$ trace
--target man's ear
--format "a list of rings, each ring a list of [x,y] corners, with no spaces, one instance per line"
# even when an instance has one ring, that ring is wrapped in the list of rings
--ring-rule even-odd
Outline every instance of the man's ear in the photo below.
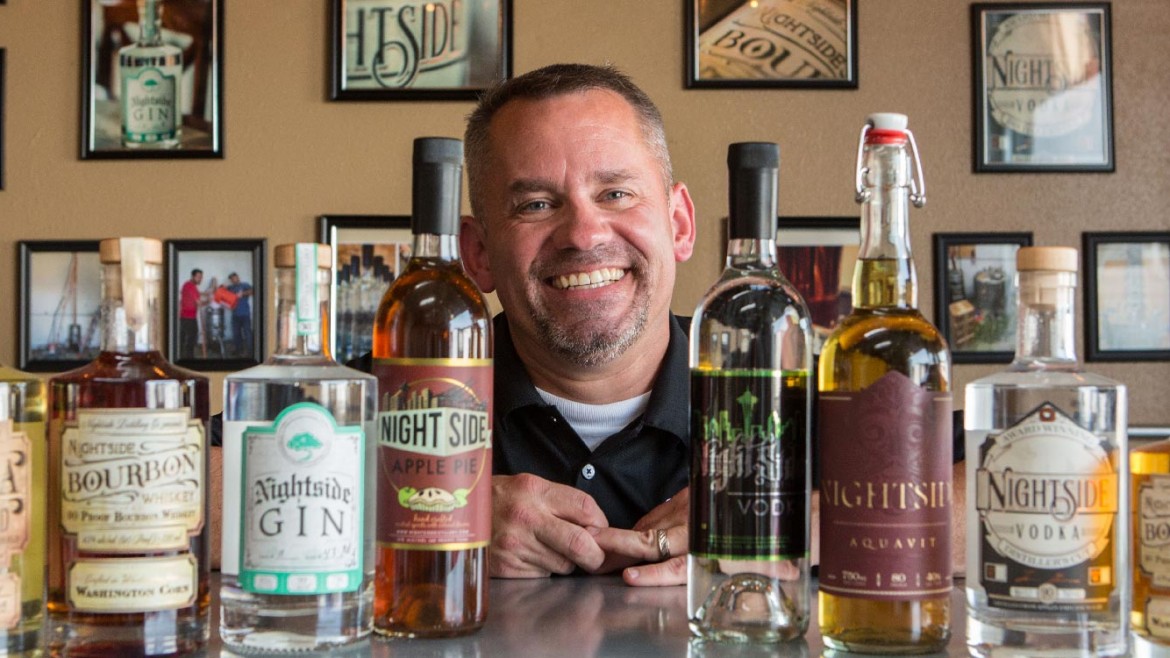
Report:
[[[460,252],[464,270],[475,282],[483,293],[489,293],[495,290],[494,279],[492,275],[487,250],[483,224],[471,215],[463,215],[461,219],[461,224],[459,237],[460,245]]]
[[[687,261],[692,255],[696,237],[695,233],[696,227],[694,206],[688,190],[685,184],[680,182],[675,184],[671,191],[671,223],[674,246],[674,255],[677,262]]]

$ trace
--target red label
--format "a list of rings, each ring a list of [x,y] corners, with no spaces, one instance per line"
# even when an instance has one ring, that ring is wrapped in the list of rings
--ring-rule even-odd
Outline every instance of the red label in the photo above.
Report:
[[[952,428],[952,401],[950,393],[922,390],[900,372],[889,372],[862,392],[827,392],[820,394],[818,419],[822,455],[820,551],[820,588],[833,594],[880,600],[919,600],[951,592]]]
[[[488,359],[376,359],[372,372],[379,378],[377,538],[380,544],[399,548],[458,550],[486,546],[490,540],[492,361]]]

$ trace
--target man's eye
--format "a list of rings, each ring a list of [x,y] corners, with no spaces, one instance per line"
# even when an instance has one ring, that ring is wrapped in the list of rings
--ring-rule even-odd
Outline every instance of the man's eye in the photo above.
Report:
[[[546,211],[551,208],[551,204],[547,201],[543,200],[532,200],[520,204],[517,209],[521,213],[533,213]]]
[[[603,198],[607,200],[622,200],[632,196],[627,190],[609,190],[604,193]]]

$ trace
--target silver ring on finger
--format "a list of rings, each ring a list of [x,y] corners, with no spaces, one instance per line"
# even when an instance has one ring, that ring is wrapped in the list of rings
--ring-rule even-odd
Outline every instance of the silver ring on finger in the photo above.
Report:
[[[665,529],[657,529],[655,532],[660,561],[664,561],[670,558],[671,554],[669,540]]]

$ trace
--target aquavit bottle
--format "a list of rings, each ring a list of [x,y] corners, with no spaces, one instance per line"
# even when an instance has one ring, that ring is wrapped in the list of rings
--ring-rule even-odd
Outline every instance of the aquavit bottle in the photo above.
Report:
[[[120,81],[121,129],[123,146],[136,149],[149,148],[172,148],[178,145],[182,126],[180,95],[183,63],[181,48],[163,42],[161,24],[162,0],[138,0],[139,32],[136,42],[122,48],[118,54]]]
[[[484,624],[488,607],[488,550],[491,520],[491,420],[493,382],[491,323],[483,296],[462,270],[458,250],[462,142],[452,138],[421,138],[415,141],[412,212],[413,254],[404,271],[386,292],[376,313],[372,367],[379,381],[377,551],[374,630],[383,635],[423,637],[455,636],[473,632]]]
[[[820,494],[820,627],[827,647],[858,652],[904,655],[942,650],[950,636],[952,473],[952,413],[950,355],[940,332],[918,311],[916,272],[910,246],[909,206],[925,204],[925,189],[915,144],[904,114],[873,114],[862,131],[856,182],[857,199],[861,202],[861,246],[853,280],[853,310],[827,340],[820,355],[818,416],[822,471]]]
[[[973,656],[1121,656],[1127,653],[1129,533],[1125,386],[1080,369],[1075,351],[1074,304],[1078,255],[1073,248],[1021,248],[1016,256],[1019,284],[1017,351],[1010,369],[967,385],[965,409],[967,489],[967,642]]]
[[[1134,656],[1157,653],[1145,650],[1147,644],[1160,648],[1163,653],[1170,649],[1170,440],[1163,440],[1148,445],[1132,448],[1129,457],[1131,480],[1133,559],[1130,569],[1133,577],[1133,599],[1130,616],[1130,624],[1137,637],[1133,651]]]
[[[0,473],[0,656],[32,655],[39,650],[43,615],[46,526],[46,469],[45,420],[46,404],[43,384],[35,376],[0,365],[0,458],[4,466]]]
[[[690,543],[688,559],[688,613],[692,633],[701,638],[775,642],[801,636],[807,629],[811,594],[809,572],[809,454],[811,399],[808,392],[812,357],[810,316],[802,297],[777,269],[775,238],[779,149],[774,143],[739,143],[730,145],[728,156],[730,203],[727,269],[696,307],[691,334],[692,461],[690,483]]]
[[[373,606],[374,556],[373,546],[376,384],[374,377],[340,365],[326,354],[331,258],[330,246],[313,244],[287,244],[276,247],[276,351],[262,364],[225,378],[224,423],[224,500],[221,637],[235,651],[285,652],[319,650],[354,643],[370,633]]]
[[[49,460],[49,648],[52,654],[75,657],[144,656],[188,656],[201,649],[208,639],[209,560],[206,510],[208,379],[170,364],[159,351],[162,263],[162,245],[157,239],[121,238],[101,241],[102,297],[100,311],[101,351],[93,363],[50,379]]]

